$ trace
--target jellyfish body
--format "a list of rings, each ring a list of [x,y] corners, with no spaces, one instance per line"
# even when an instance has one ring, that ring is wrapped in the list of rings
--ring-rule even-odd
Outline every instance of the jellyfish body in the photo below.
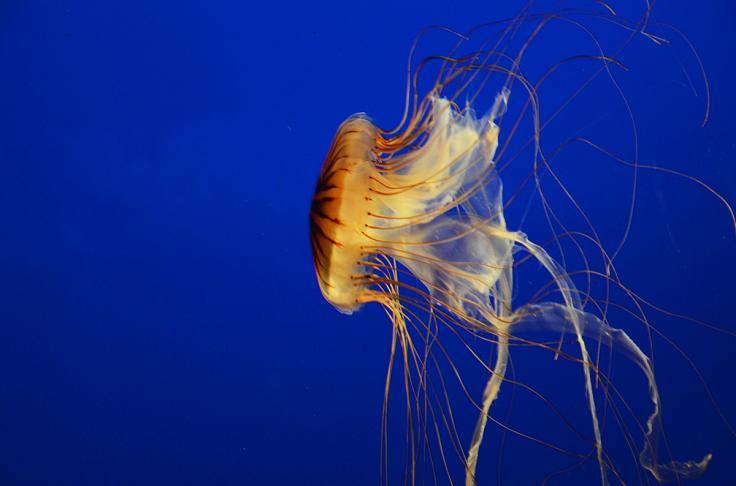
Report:
[[[470,105],[460,109],[453,98],[442,97],[446,75],[425,98],[402,132],[383,131],[362,113],[349,118],[338,128],[320,174],[310,210],[310,236],[317,279],[324,298],[340,311],[349,314],[371,301],[384,306],[393,323],[393,330],[403,352],[405,368],[411,367],[415,351],[410,328],[417,323],[412,309],[420,308],[439,315],[462,332],[493,339],[496,349],[495,360],[478,401],[479,414],[463,458],[466,486],[476,484],[475,474],[480,449],[491,408],[505,382],[511,346],[520,332],[553,331],[575,337],[602,485],[607,483],[611,468],[603,446],[592,376],[598,374],[585,340],[591,337],[633,361],[645,375],[653,408],[647,420],[639,456],[640,465],[660,481],[675,481],[697,477],[706,470],[711,454],[698,461],[659,463],[657,445],[660,433],[660,399],[650,358],[625,332],[587,310],[566,271],[545,250],[521,232],[507,229],[501,183],[496,156],[503,133],[499,124],[511,94],[507,87],[500,89],[487,113],[478,117]],[[515,255],[522,252],[538,262],[551,279],[559,298],[555,301],[537,301],[516,306],[512,296]]]
[[[456,218],[447,214],[448,208],[456,203],[456,197],[483,179],[483,173],[492,173],[493,155],[498,145],[498,128],[492,121],[495,114],[476,120],[472,114],[458,117],[446,99],[433,99],[432,128],[425,143],[414,152],[388,162],[381,162],[379,152],[386,149],[387,141],[381,137],[379,130],[363,115],[350,117],[339,129],[319,179],[310,214],[312,247],[319,284],[326,299],[340,311],[350,313],[368,301],[384,302],[384,296],[372,290],[372,272],[366,268],[364,259],[383,248],[397,257],[425,281],[444,288],[446,298],[468,293],[455,286],[466,285],[485,295],[499,278],[505,262],[510,259],[511,243],[472,230],[470,217]],[[475,274],[473,278],[446,278],[452,274],[437,268],[436,262],[441,260],[449,267]],[[484,267],[469,261],[462,265],[453,265],[452,258],[459,252]],[[500,231],[505,229],[502,212],[498,212],[495,224]],[[420,242],[437,241],[447,238],[447,243],[422,246]],[[496,186],[496,206],[500,201],[500,181]],[[505,103],[505,96],[499,96],[497,104],[499,108]]]

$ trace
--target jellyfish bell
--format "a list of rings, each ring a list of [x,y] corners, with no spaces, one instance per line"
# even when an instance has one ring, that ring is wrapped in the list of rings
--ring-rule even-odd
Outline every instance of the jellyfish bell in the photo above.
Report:
[[[638,464],[660,482],[697,478],[705,471],[712,456],[705,453],[701,460],[660,461],[661,403],[651,359],[624,331],[609,321],[605,310],[574,284],[571,273],[541,245],[505,222],[507,205],[502,190],[503,158],[508,156],[504,138],[516,135],[519,121],[527,109],[533,113],[534,127],[531,139],[535,164],[529,179],[538,177],[537,159],[543,159],[536,87],[522,76],[520,69],[522,54],[543,24],[554,17],[522,16],[508,24],[514,29],[529,19],[540,23],[514,56],[493,49],[436,57],[442,63],[437,80],[424,96],[417,96],[411,113],[397,130],[383,130],[364,114],[351,115],[337,130],[320,172],[310,210],[310,241],[317,280],[324,298],[341,313],[350,314],[371,301],[383,305],[392,321],[393,337],[390,372],[397,342],[401,349],[407,401],[417,400],[417,390],[430,395],[426,367],[438,365],[428,344],[421,353],[416,335],[439,342],[439,323],[456,335],[463,332],[495,347],[492,365],[476,355],[488,378],[472,399],[478,414],[461,458],[466,485],[476,485],[476,471],[487,422],[494,419],[491,410],[507,377],[511,349],[515,344],[532,345],[560,355],[560,349],[522,336],[534,332],[553,332],[573,338],[578,354],[567,358],[580,364],[586,406],[592,430],[592,451],[598,463],[601,484],[608,484],[610,474],[623,481],[604,446],[599,406],[592,382],[610,383],[589,350],[591,339],[626,357],[637,366],[646,379],[651,409],[641,429],[643,440],[638,453]],[[514,302],[514,279],[521,261],[534,261],[551,282],[527,302]],[[599,273],[586,268],[582,273],[603,278],[613,286],[621,283],[612,277],[612,259],[595,237],[584,235],[599,248],[606,265]],[[524,106],[519,117],[507,124],[502,120],[512,100],[510,86],[519,86],[518,103]],[[486,113],[477,114],[471,101],[485,95],[492,100]],[[491,73],[503,77],[496,91],[490,95],[486,82]],[[414,481],[416,455],[413,444],[408,473]],[[604,64],[613,62],[603,54],[594,58]],[[467,95],[468,104],[460,106],[459,95]],[[439,446],[439,453],[445,462],[445,448]],[[411,383],[410,370],[420,375]],[[503,39],[512,30],[501,30]],[[474,81],[481,88],[469,90]],[[431,316],[423,321],[418,312]]]
[[[318,180],[310,212],[310,238],[315,268],[320,288],[326,300],[343,313],[350,314],[370,299],[368,289],[365,285],[360,285],[357,279],[362,274],[360,261],[362,256],[361,248],[365,241],[363,231],[369,219],[367,213],[374,205],[368,190],[370,173],[376,171],[372,167],[378,130],[366,117],[355,115],[344,122],[339,128]]]

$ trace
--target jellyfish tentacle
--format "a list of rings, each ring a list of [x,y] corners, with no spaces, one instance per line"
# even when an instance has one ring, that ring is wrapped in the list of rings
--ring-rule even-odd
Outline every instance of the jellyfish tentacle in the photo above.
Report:
[[[498,337],[497,346],[497,355],[496,360],[492,374],[486,385],[483,394],[481,409],[473,434],[467,456],[467,465],[465,486],[476,486],[475,474],[480,447],[487,422],[490,409],[491,406],[499,394],[501,384],[504,379],[508,363],[509,351],[509,343],[508,336],[501,332]]]
[[[495,285],[495,319],[486,319],[490,322],[496,321],[497,333],[497,353],[496,360],[492,374],[487,383],[483,393],[481,409],[473,434],[467,457],[466,486],[476,486],[475,475],[479,451],[486,425],[490,408],[499,394],[501,383],[504,381],[509,357],[509,341],[508,326],[503,323],[505,319],[511,312],[512,267],[508,266],[502,273]]]
[[[505,229],[493,226],[489,226],[483,229],[489,236],[510,241],[522,247],[532,254],[555,280],[565,303],[564,307],[569,310],[569,318],[575,331],[576,338],[581,354],[586,395],[593,428],[597,458],[599,465],[602,485],[607,486],[606,463],[603,452],[602,439],[590,372],[592,362],[583,337],[584,330],[577,311],[582,307],[574,286],[565,273],[554,261],[544,249],[532,242],[522,232],[511,232]]]
[[[696,479],[704,473],[712,457],[709,452],[701,460],[679,461],[672,461],[668,463],[659,463],[657,459],[657,444],[661,433],[660,398],[659,393],[650,359],[632,339],[621,329],[612,327],[593,314],[576,308],[572,313],[579,324],[585,336],[593,338],[603,336],[605,345],[625,356],[638,366],[646,378],[653,409],[647,420],[643,447],[639,454],[642,467],[650,472],[658,482],[674,482],[689,479]],[[517,332],[538,331],[548,331],[568,333],[577,333],[572,325],[571,310],[560,304],[552,303],[530,305],[518,310],[514,326]]]

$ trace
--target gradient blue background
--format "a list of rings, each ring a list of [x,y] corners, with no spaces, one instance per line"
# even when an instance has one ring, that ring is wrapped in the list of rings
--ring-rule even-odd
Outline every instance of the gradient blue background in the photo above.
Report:
[[[16,2],[0,3],[0,430],[0,484],[315,484],[374,484],[378,483],[379,420],[390,327],[380,309],[368,308],[353,317],[341,316],[324,302],[314,280],[307,235],[307,213],[315,179],[335,127],[350,113],[366,110],[384,125],[392,125],[401,113],[406,52],[415,33],[425,25],[444,24],[460,29],[514,12],[517,4],[499,11],[492,2],[337,3],[285,2]],[[660,303],[734,329],[734,236],[723,208],[691,185],[665,179],[662,195],[669,203],[639,219],[635,229],[659,228],[655,234],[635,240],[622,262],[625,280]],[[665,162],[711,182],[731,201],[736,201],[736,145],[734,141],[736,10],[727,0],[694,3],[681,0],[660,3],[656,14],[684,30],[702,55],[713,89],[712,121],[698,129],[703,98],[692,98],[686,107],[666,103],[669,97],[683,98],[683,76],[655,86],[661,112],[639,112],[647,122],[642,136]],[[697,400],[679,386],[679,370],[661,368],[668,423],[678,458],[715,452],[711,470],[698,484],[734,484],[736,439],[727,434],[695,381],[688,382]],[[683,325],[667,331],[687,347],[710,380],[724,410],[736,419],[733,358],[736,340]],[[507,447],[503,484],[526,484],[525,470],[549,471],[570,463],[553,455],[524,456]],[[556,400],[582,397],[581,382],[567,379]],[[635,258],[654,249],[669,256],[651,267]],[[652,88],[629,80],[628,93],[642,102]],[[675,228],[672,246],[662,232],[663,220]],[[593,166],[580,176],[603,185]],[[579,478],[595,478],[595,464],[590,463]],[[684,122],[672,133],[668,113]],[[554,484],[587,481],[575,477]]]

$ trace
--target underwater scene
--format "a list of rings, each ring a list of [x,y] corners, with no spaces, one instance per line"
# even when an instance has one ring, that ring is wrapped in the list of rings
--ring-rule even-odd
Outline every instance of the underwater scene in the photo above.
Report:
[[[65,2],[6,2],[0,5],[0,215],[6,223],[0,245],[0,485],[501,485],[736,485],[736,313],[736,123],[735,4],[724,0],[705,2],[634,0],[403,2],[127,2],[118,4],[72,0]]]

